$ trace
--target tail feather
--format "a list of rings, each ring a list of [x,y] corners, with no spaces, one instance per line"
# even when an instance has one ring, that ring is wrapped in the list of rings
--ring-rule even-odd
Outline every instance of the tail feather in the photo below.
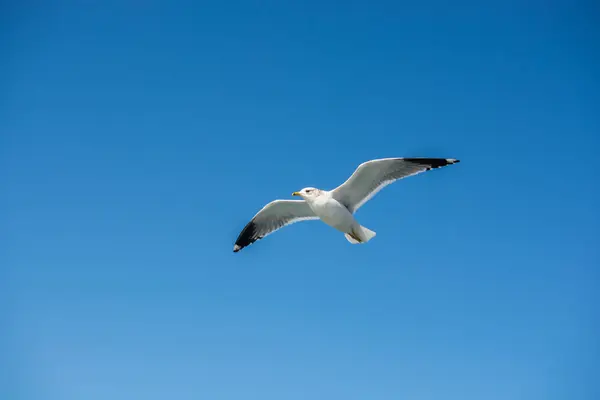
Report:
[[[363,226],[359,226],[353,229],[352,233],[345,233],[345,236],[348,241],[353,244],[365,243],[372,239],[372,238],[376,236],[376,232],[373,231]]]
[[[376,236],[376,232],[369,229],[363,226],[361,226],[362,231],[365,238],[364,242],[366,243],[367,242]]]

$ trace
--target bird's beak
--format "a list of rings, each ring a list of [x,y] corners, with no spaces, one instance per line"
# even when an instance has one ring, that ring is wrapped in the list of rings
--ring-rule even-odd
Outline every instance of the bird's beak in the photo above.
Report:
[[[292,196],[300,196],[300,193],[298,192],[294,192],[293,191]]]

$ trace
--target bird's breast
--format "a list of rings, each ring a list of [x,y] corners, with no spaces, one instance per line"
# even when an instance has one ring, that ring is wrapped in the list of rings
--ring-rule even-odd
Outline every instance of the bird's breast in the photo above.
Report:
[[[347,208],[334,199],[330,198],[318,199],[314,201],[311,207],[315,213],[321,220],[329,225],[339,229],[344,229],[351,225],[354,219],[352,215]]]

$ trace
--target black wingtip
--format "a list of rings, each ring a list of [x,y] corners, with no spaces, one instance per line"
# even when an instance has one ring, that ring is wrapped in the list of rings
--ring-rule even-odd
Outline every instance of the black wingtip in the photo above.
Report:
[[[404,160],[410,162],[422,165],[428,167],[428,169],[433,169],[443,167],[448,165],[455,164],[461,161],[457,159],[447,158],[449,159],[441,158],[404,158]]]
[[[244,228],[238,237],[234,245],[233,252],[236,253],[253,243],[259,239],[256,235],[256,226],[254,222],[250,221]]]

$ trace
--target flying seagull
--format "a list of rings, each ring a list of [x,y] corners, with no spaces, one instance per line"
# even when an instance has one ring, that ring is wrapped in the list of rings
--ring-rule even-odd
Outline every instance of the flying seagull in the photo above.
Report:
[[[243,229],[236,240],[233,251],[237,252],[283,227],[299,221],[320,219],[328,225],[344,233],[347,240],[352,244],[365,243],[375,236],[375,232],[359,224],[354,217],[354,213],[384,187],[400,179],[436,168],[458,163],[458,159],[430,158],[385,158],[363,162],[344,183],[331,191],[322,190],[311,187],[307,187],[291,195],[300,196],[303,200],[274,200],[262,208]]]

